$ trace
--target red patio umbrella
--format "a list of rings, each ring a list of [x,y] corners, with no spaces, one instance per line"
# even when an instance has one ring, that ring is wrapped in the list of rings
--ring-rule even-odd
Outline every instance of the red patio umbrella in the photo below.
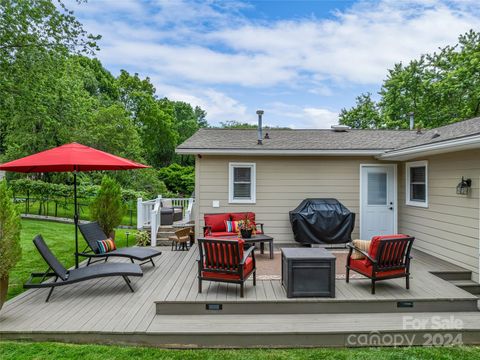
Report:
[[[67,144],[0,165],[0,170],[28,173],[39,172],[74,172],[74,201],[75,213],[74,217],[75,229],[75,244],[76,248],[75,255],[75,265],[78,269],[78,225],[77,190],[77,172],[84,171],[107,170],[123,170],[147,168],[148,166],[126,159],[77,143]]]

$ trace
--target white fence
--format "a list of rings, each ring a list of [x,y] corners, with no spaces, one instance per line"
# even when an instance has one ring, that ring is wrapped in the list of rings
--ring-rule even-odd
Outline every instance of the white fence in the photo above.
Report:
[[[161,225],[161,215],[162,203],[169,202],[171,201],[172,207],[182,207],[183,214],[182,215],[182,223],[188,223],[193,219],[194,199],[192,198],[178,198],[164,199],[159,195],[156,199],[144,201],[141,197],[137,199],[137,230],[148,228],[151,230],[151,245],[156,247],[157,233]]]

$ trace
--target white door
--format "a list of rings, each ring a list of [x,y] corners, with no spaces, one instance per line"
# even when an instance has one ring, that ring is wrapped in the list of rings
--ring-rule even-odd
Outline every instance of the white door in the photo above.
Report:
[[[370,239],[376,235],[385,235],[397,233],[396,215],[397,217],[396,191],[396,165],[362,165],[361,169],[360,224],[360,237],[363,239]]]

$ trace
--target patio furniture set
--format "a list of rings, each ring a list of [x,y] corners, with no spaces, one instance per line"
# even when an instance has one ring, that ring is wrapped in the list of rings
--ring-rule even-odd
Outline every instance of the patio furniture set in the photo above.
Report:
[[[245,281],[252,277],[254,287],[256,283],[256,266],[254,248],[255,243],[260,242],[262,254],[264,242],[269,242],[270,259],[273,259],[273,238],[263,234],[263,223],[258,234],[246,239],[241,237],[236,233],[226,230],[229,221],[240,218],[250,218],[254,223],[255,219],[255,213],[229,213],[225,214],[209,214],[205,215],[204,237],[197,240],[200,254],[198,261],[198,292],[202,293],[202,281],[211,281],[232,283],[240,285],[240,297],[244,296]],[[410,253],[414,238],[406,235],[399,235],[374,236],[366,245],[366,250],[356,246],[356,241],[348,245],[349,251],[346,267],[346,283],[350,281],[350,271],[355,271],[371,280],[371,292],[375,295],[375,285],[377,281],[404,277],[406,281],[406,288],[409,289],[410,266]],[[282,248],[282,283],[288,297],[335,297],[335,256],[323,248]]]

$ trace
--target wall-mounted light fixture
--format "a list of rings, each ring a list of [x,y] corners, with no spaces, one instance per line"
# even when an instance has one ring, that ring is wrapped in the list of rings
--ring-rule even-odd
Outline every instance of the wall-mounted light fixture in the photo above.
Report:
[[[457,185],[456,189],[456,193],[460,195],[468,195],[470,191],[471,187],[472,184],[471,179],[464,179],[464,177],[463,176],[461,182]]]

